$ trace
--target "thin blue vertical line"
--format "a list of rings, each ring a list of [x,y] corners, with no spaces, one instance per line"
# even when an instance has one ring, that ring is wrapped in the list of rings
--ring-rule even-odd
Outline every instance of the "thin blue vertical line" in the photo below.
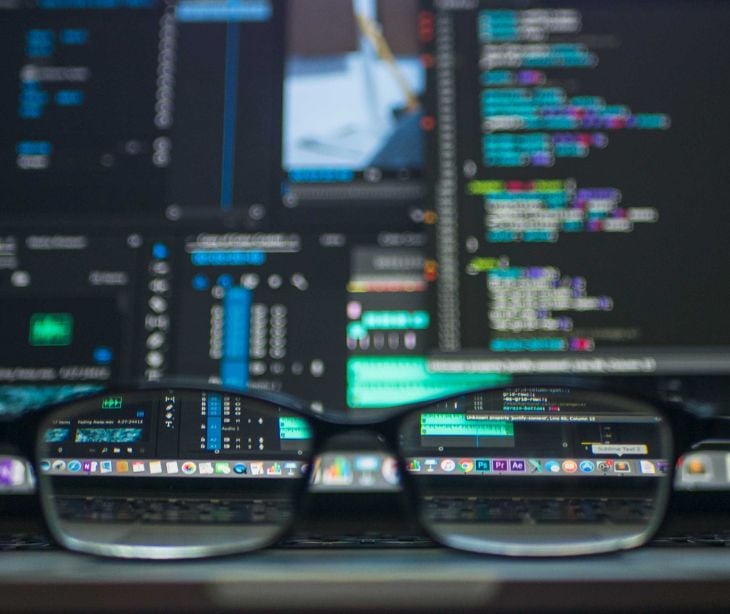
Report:
[[[221,189],[220,203],[223,210],[228,210],[232,207],[233,195],[236,130],[238,75],[239,35],[238,24],[230,21],[227,25],[226,40],[226,59],[224,81],[223,137],[222,142]]]
[[[223,300],[223,355],[220,364],[222,384],[240,389],[247,389],[249,376],[250,322],[250,313],[252,297],[251,291],[240,287],[234,287],[226,290]]]
[[[207,423],[206,427],[207,433],[206,449],[211,450],[219,450],[222,446],[222,413],[221,396],[217,394],[211,394],[209,397]]]

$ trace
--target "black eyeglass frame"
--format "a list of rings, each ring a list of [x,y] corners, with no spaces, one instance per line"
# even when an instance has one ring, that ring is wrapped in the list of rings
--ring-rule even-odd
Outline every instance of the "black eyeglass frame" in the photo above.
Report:
[[[47,531],[58,544],[72,551],[117,558],[156,559],[181,559],[202,558],[254,552],[274,545],[289,536],[297,518],[297,513],[269,540],[249,549],[234,545],[230,548],[202,546],[181,547],[174,556],[147,547],[92,544],[69,538],[55,525],[43,485],[45,478],[38,465],[39,431],[45,420],[56,412],[72,411],[75,405],[112,395],[134,392],[205,392],[234,395],[290,412],[306,419],[311,430],[311,447],[308,451],[307,473],[294,486],[292,499],[296,510],[301,510],[310,487],[313,459],[324,451],[328,443],[336,436],[355,431],[369,432],[377,437],[384,451],[396,459],[401,489],[399,493],[403,506],[426,534],[436,543],[456,549],[487,554],[527,556],[575,556],[623,550],[639,546],[649,541],[665,522],[674,479],[676,462],[684,454],[703,441],[714,438],[730,440],[730,416],[698,417],[687,411],[682,404],[624,392],[617,387],[588,381],[524,378],[509,385],[461,392],[448,396],[386,409],[368,410],[369,415],[354,417],[343,413],[315,411],[303,401],[285,394],[262,392],[244,392],[230,388],[170,385],[138,386],[134,388],[115,388],[42,408],[0,423],[0,444],[12,444],[30,463],[37,478],[36,494],[44,511],[42,521]],[[546,555],[537,548],[501,549],[494,547],[465,549],[436,534],[419,518],[417,489],[399,447],[399,437],[402,423],[412,414],[431,407],[435,404],[459,399],[472,394],[487,393],[494,394],[523,387],[562,388],[599,394],[610,398],[650,405],[666,422],[671,439],[666,443],[671,452],[668,472],[658,496],[662,511],[637,543],[598,544],[573,545],[562,549],[554,548]]]

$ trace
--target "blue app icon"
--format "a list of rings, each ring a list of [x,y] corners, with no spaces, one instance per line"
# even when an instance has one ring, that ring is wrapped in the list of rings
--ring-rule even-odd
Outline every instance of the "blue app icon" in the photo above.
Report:
[[[218,277],[217,282],[221,287],[226,288],[230,288],[233,284],[233,277],[228,274],[223,274]]]
[[[82,467],[82,463],[78,460],[72,460],[68,463],[67,467],[70,472],[77,472],[81,471]]]
[[[247,467],[245,464],[241,463],[237,463],[233,468],[234,473],[238,474],[239,475],[243,475],[247,473]]]
[[[479,472],[489,472],[491,469],[490,459],[475,459],[475,470]]]
[[[209,285],[209,280],[204,274],[198,274],[193,277],[192,284],[193,288],[198,291],[202,291],[208,289]]]
[[[582,473],[592,473],[595,469],[595,465],[592,461],[586,460],[582,460],[579,465],[579,468]]]
[[[168,256],[168,249],[166,245],[162,243],[154,243],[152,251],[154,259],[166,259]]]
[[[104,365],[109,364],[113,361],[113,353],[112,349],[108,347],[101,346],[94,349],[93,354],[93,359],[96,364],[100,364]]]

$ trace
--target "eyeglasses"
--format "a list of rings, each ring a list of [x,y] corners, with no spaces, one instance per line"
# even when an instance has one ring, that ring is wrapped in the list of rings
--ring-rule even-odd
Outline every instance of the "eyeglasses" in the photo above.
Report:
[[[258,550],[280,541],[294,523],[310,485],[315,459],[335,436],[353,431],[372,432],[384,451],[392,455],[410,509],[426,533],[438,543],[472,552],[525,556],[563,556],[615,551],[643,545],[652,537],[664,517],[672,484],[675,450],[684,450],[690,437],[700,437],[707,425],[656,403],[604,391],[559,386],[525,385],[472,392],[440,400],[355,417],[316,411],[293,399],[200,388],[128,389],[86,398],[32,413],[5,427],[4,437],[18,443],[33,462],[46,523],[56,542],[72,550],[117,557],[166,559],[202,557]]]

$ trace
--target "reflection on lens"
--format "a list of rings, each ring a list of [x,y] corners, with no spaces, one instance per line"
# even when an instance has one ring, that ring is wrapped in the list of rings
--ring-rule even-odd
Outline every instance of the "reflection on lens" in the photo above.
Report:
[[[293,521],[294,503],[305,481],[311,446],[310,432],[307,420],[275,405],[237,395],[203,391],[166,390],[113,395],[81,401],[49,417],[42,427],[39,460],[41,493],[51,526],[60,542],[72,548],[117,556],[171,558],[203,556],[261,548],[277,539]]]
[[[424,525],[439,541],[461,548],[481,552],[530,556],[591,553],[628,548],[643,544],[656,528],[664,510],[670,486],[668,460],[671,456],[669,429],[653,406],[616,396],[562,388],[529,387],[477,393],[432,406],[409,415],[401,429],[401,449],[417,494],[419,514]]]

